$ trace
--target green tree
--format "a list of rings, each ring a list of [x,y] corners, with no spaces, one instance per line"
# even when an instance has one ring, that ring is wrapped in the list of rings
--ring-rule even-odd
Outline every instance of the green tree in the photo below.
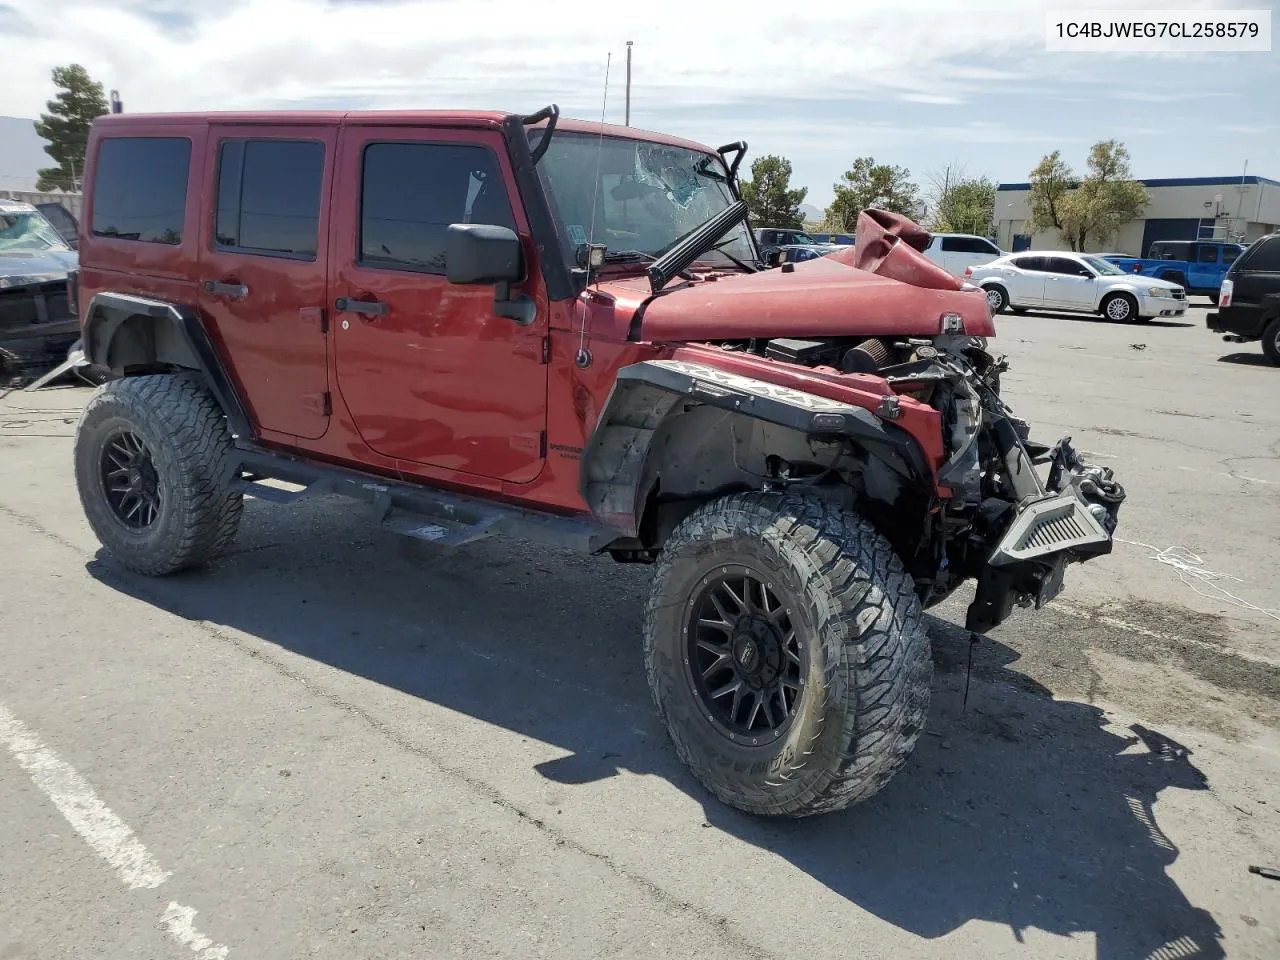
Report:
[[[1101,244],[1109,244],[1122,224],[1139,218],[1146,208],[1148,197],[1145,187],[1131,177],[1128,149],[1115,139],[1094,143],[1087,162],[1088,172],[1076,189],[1061,200],[1059,213],[1062,231],[1072,250],[1084,251],[1091,240]]]
[[[852,166],[833,187],[835,198],[826,212],[826,221],[842,233],[855,229],[858,214],[864,209],[873,208],[885,209],[918,219],[923,216],[923,205],[920,199],[918,186],[910,180],[910,172],[906,168],[884,164],[877,164],[871,156],[856,158]]]
[[[774,155],[766,155],[756,159],[751,166],[751,179],[741,182],[740,191],[743,199],[747,202],[752,220],[762,226],[796,229],[803,227],[804,218],[799,209],[807,194],[807,188],[790,188],[792,165],[788,159]]]
[[[39,170],[37,188],[42,191],[56,189],[72,192],[78,190],[84,167],[85,154],[90,125],[95,117],[107,113],[109,109],[102,84],[93,81],[85,68],[76,63],[52,70],[52,81],[60,91],[53,100],[47,102],[48,113],[42,114],[35,126],[37,134],[49,143],[44,149],[57,162],[58,166]]]
[[[1031,212],[1030,225],[1037,233],[1053,229],[1062,230],[1062,210],[1063,200],[1076,185],[1075,176],[1069,165],[1062,159],[1060,151],[1055,151],[1044,157],[1030,173],[1030,200]]]
[[[962,167],[947,166],[942,172],[931,175],[932,190],[930,196],[930,205],[932,209],[931,227],[934,231],[968,233],[984,236],[991,235],[995,212],[996,183],[988,177],[967,177]]]

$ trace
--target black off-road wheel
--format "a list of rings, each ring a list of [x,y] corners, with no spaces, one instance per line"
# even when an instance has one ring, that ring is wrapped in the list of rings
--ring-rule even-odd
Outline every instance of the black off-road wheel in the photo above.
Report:
[[[678,754],[704,786],[726,804],[754,814],[801,817],[835,811],[873,796],[902,768],[926,722],[932,678],[930,645],[913,582],[887,541],[863,519],[815,498],[775,492],[733,495],[702,506],[681,523],[661,552],[644,622],[645,665],[652,693]]]
[[[146,575],[161,576],[200,565],[221,553],[235,537],[243,509],[243,497],[226,489],[223,480],[233,440],[218,405],[200,382],[188,375],[152,375],[110,381],[99,387],[85,408],[77,428],[74,453],[77,488],[87,520],[103,546],[125,567]]]

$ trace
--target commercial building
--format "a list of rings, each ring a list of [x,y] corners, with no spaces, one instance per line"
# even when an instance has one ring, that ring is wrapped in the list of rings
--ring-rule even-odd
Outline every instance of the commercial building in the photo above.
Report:
[[[1254,175],[1141,180],[1148,190],[1149,202],[1142,218],[1122,225],[1115,237],[1090,239],[1089,249],[1094,252],[1113,252],[1136,256],[1146,255],[1152,241],[1213,239],[1249,242],[1277,229],[1280,224],[1280,181]],[[1030,229],[1030,183],[999,184],[996,197],[997,244],[1004,250],[1041,249],[1065,249],[1069,247],[1056,230],[1034,234]]]

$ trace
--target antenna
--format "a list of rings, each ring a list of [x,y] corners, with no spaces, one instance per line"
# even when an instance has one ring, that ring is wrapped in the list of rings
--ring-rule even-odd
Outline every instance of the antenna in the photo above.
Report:
[[[632,51],[633,41],[628,40],[626,43],[626,88],[625,105],[625,125],[630,127],[631,97],[631,73]]]
[[[593,194],[591,219],[589,224],[587,249],[588,257],[587,271],[590,278],[592,251],[594,245],[594,233],[596,222],[597,203],[600,190],[600,169],[603,147],[604,131],[611,60],[611,51],[607,57],[596,163],[596,169],[592,187]],[[578,366],[585,369],[590,366],[592,359],[591,354],[585,348],[585,331],[587,319],[587,309],[583,303],[583,314],[580,328],[579,345],[576,360]]]

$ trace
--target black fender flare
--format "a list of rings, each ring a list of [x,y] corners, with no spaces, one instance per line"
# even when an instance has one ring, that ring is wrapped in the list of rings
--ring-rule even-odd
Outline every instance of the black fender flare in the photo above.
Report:
[[[807,437],[847,440],[886,466],[918,494],[931,502],[935,497],[933,475],[917,442],[909,433],[861,407],[716,368],[712,365],[678,360],[653,360],[622,367],[584,450],[579,471],[579,492],[597,520],[626,537],[638,537],[650,491],[652,461],[663,454],[653,446],[662,425],[680,409],[706,405],[792,430]]]
[[[86,359],[92,364],[111,370],[113,377],[127,376],[131,366],[177,368],[192,371],[201,376],[226,416],[233,435],[238,440],[251,440],[254,436],[247,412],[196,311],[186,305],[117,292],[100,292],[87,305],[82,330],[82,348]]]

